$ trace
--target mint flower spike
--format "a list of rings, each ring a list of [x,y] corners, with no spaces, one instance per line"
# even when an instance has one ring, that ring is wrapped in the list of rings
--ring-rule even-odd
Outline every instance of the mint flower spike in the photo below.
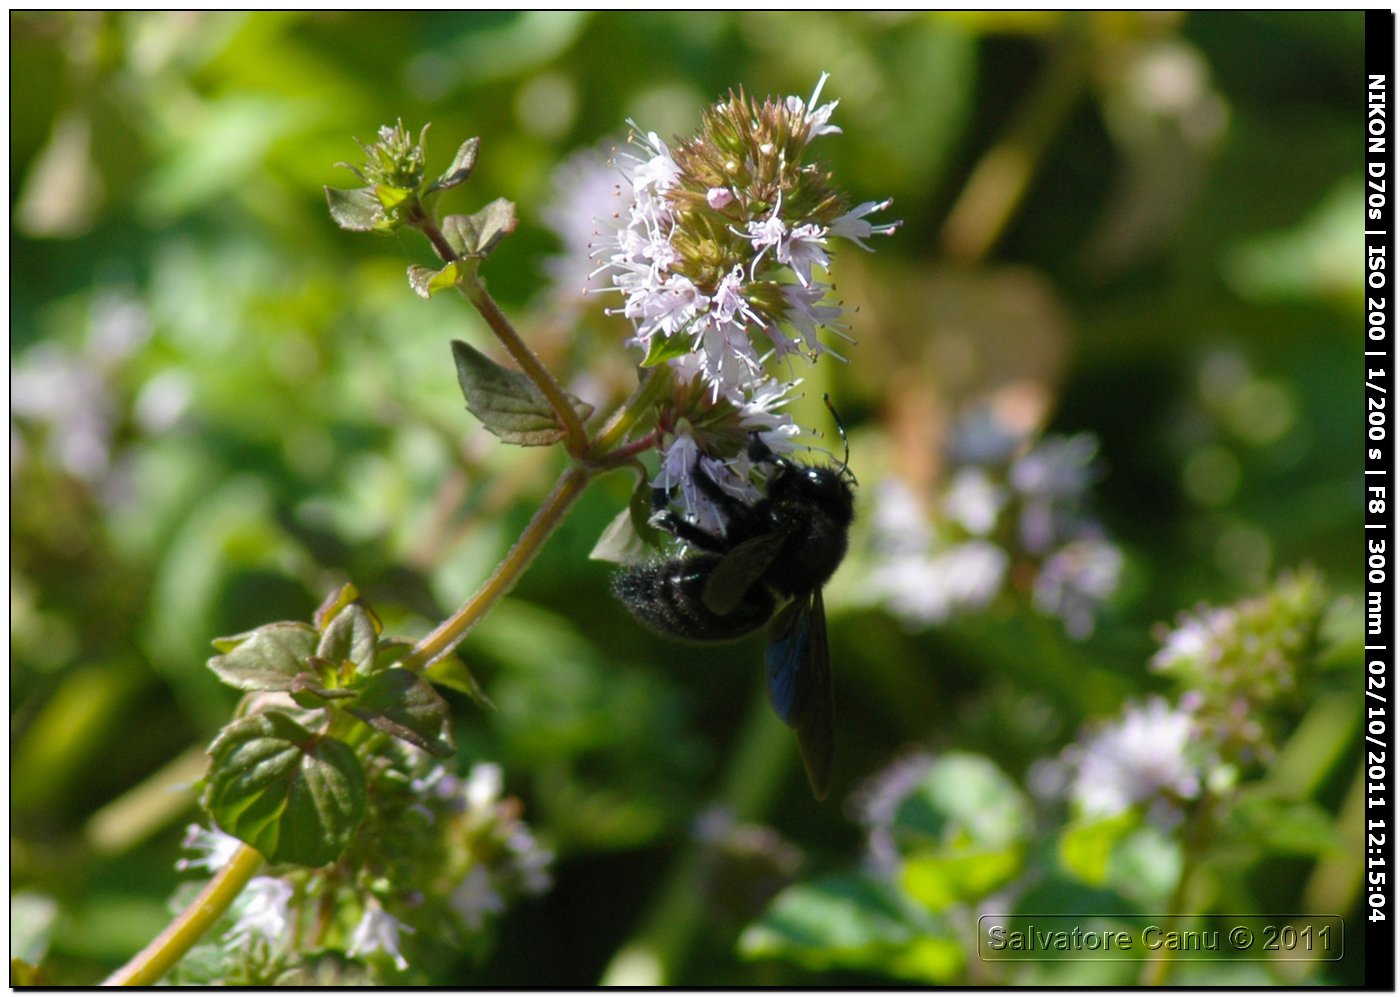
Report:
[[[828,75],[823,73],[810,96],[756,101],[733,91],[704,111],[697,135],[667,142],[630,120],[632,150],[615,157],[621,177],[617,211],[603,220],[591,255],[623,301],[609,312],[629,319],[634,333],[627,343],[642,348],[642,367],[668,366],[678,390],[658,415],[661,470],[652,484],[674,496],[686,519],[720,529],[724,517],[696,476],[702,474],[729,495],[753,497],[752,466],[744,452],[749,435],[757,430],[777,453],[790,449],[798,431],[789,415],[777,410],[798,382],[792,357],[814,364],[824,353],[845,361],[826,344],[833,337],[848,341],[845,306],[833,299],[828,276],[836,238],[870,249],[868,237],[893,233],[900,223],[869,220],[891,202],[870,200],[852,209],[823,166],[806,161],[811,139],[841,132],[830,120],[839,102],[820,102]]]

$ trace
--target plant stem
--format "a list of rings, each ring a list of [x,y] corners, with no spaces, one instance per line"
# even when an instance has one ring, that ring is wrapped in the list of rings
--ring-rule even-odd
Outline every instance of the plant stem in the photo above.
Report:
[[[638,386],[624,403],[613,413],[599,430],[592,443],[592,451],[596,454],[615,455],[611,452],[615,446],[650,408],[660,395],[669,390],[671,384],[670,371],[663,367],[653,367],[646,369]],[[645,439],[653,440],[655,432]]]
[[[511,590],[589,482],[591,475],[587,469],[576,465],[568,469],[556,483],[552,491],[501,563],[476,593],[458,610],[418,643],[402,663],[404,667],[414,669],[424,668],[453,650],[481,618],[505,595]]]
[[[1183,857],[1182,871],[1166,911],[1168,916],[1185,917],[1190,916],[1191,893],[1195,876],[1214,829],[1213,797],[1206,795],[1200,801],[1188,819],[1182,835]],[[1139,986],[1156,987],[1163,985],[1171,968],[1174,954],[1169,948],[1164,948],[1143,966],[1139,980]]]
[[[980,159],[951,210],[940,238],[946,256],[962,264],[978,264],[990,251],[1024,195],[1044,153],[1081,94],[1087,72],[1086,26],[1076,14],[1067,14],[1068,21],[1049,57],[1048,63],[998,141]]]
[[[151,986],[158,982],[198,941],[235,900],[262,864],[263,856],[249,845],[242,845],[225,866],[214,876],[195,900],[149,945],[103,982],[103,986]]]

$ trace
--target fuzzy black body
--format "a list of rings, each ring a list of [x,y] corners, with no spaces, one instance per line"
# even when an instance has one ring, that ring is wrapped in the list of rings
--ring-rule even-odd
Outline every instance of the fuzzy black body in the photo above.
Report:
[[[830,669],[821,591],[846,554],[848,531],[854,517],[854,496],[845,468],[803,466],[776,456],[755,438],[750,448],[751,457],[774,466],[764,498],[749,505],[723,492],[700,472],[695,480],[727,515],[727,529],[723,536],[713,535],[663,510],[653,521],[696,549],[686,556],[626,568],[615,577],[614,592],[639,621],[661,634],[686,640],[708,642],[738,639],[770,623],[766,658],[770,699],[781,719],[796,728],[813,792],[823,799],[829,786],[833,739]]]

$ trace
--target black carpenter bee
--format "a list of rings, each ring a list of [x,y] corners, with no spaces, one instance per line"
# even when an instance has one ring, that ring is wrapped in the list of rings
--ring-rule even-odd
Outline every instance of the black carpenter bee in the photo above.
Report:
[[[853,478],[848,470],[849,450],[841,467],[804,466],[777,455],[754,434],[747,449],[751,461],[771,466],[764,496],[751,504],[726,493],[697,467],[694,481],[727,517],[723,536],[708,532],[664,509],[665,493],[658,495],[660,509],[651,521],[695,549],[682,557],[627,567],[614,578],[615,594],[641,622],[663,635],[704,642],[738,639],[769,623],[769,642],[766,652],[767,689],[772,706],[783,721],[795,729],[811,789],[818,800],[824,799],[830,787],[834,742],[832,684],[822,589],[846,554],[848,530],[854,518]]]

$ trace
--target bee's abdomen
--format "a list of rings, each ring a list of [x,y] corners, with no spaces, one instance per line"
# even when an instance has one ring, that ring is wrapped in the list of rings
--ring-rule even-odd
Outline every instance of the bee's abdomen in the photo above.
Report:
[[[773,596],[761,585],[756,583],[731,613],[720,615],[707,608],[703,598],[705,584],[721,556],[709,553],[626,568],[615,576],[613,587],[616,595],[638,620],[661,634],[696,641],[720,641],[738,638],[754,631],[770,620],[774,610]]]

